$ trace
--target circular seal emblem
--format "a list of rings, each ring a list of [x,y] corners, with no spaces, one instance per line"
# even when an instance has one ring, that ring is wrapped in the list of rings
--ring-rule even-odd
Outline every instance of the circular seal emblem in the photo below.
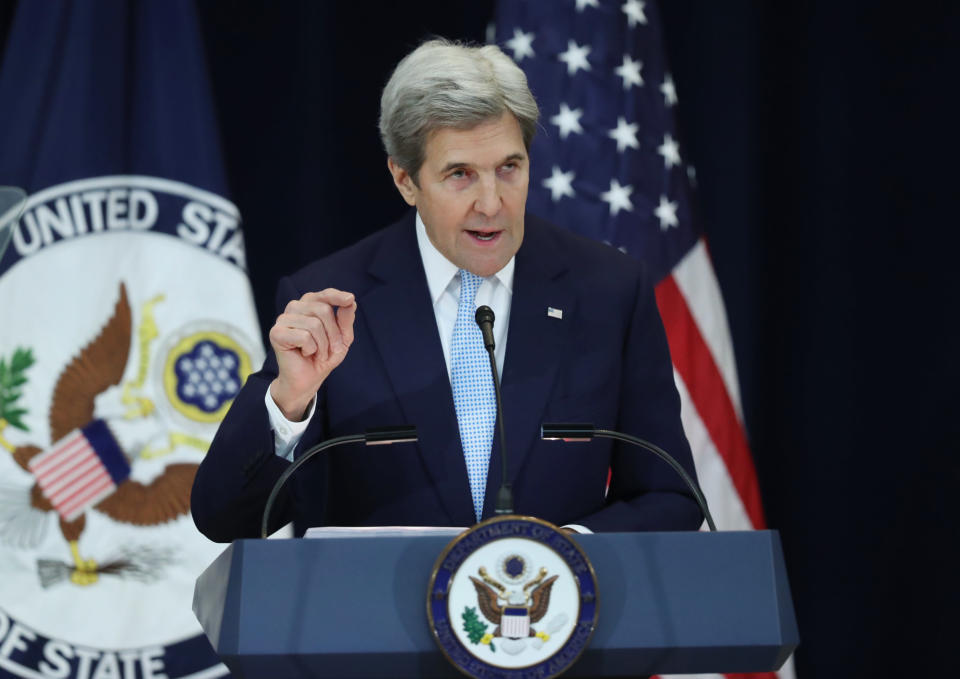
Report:
[[[516,677],[521,669],[524,676],[555,677],[567,670],[587,647],[597,622],[597,581],[592,566],[583,551],[566,533],[546,521],[529,517],[503,516],[486,520],[455,539],[440,555],[431,574],[427,599],[427,612],[434,637],[447,659],[462,672],[473,677]]]
[[[40,190],[27,198],[21,219],[0,212],[0,230],[6,224],[13,234],[0,265],[0,555],[0,677],[215,677],[229,672],[216,657],[190,608],[195,578],[223,549],[199,534],[190,516],[190,493],[194,475],[227,408],[264,355],[246,273],[238,208],[220,196],[165,178],[123,175],[80,179]]]

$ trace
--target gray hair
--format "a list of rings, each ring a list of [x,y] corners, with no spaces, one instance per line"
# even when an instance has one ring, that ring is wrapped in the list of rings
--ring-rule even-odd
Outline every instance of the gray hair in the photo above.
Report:
[[[379,126],[382,141],[387,154],[416,181],[425,157],[425,148],[428,135],[436,129],[446,127],[469,129],[488,120],[498,118],[509,110],[518,120],[525,146],[528,152],[536,129],[539,111],[522,70],[495,45],[472,47],[437,38],[424,43],[400,61],[383,90]]]

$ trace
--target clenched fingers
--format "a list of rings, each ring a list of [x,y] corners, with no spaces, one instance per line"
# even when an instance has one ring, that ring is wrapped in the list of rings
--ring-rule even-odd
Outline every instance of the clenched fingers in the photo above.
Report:
[[[355,300],[349,304],[340,306],[336,314],[338,326],[341,334],[342,340],[347,348],[351,345],[354,339],[354,324],[357,308],[357,304]]]
[[[328,340],[322,327],[317,328],[297,327],[300,317],[283,314],[278,318],[269,335],[271,343],[277,350],[290,350],[297,349],[305,356],[311,356],[318,353],[327,354]]]
[[[270,332],[271,342],[285,349],[299,348],[306,357],[318,352],[321,357],[345,352],[354,339],[353,326],[357,306],[353,295],[332,288],[317,292],[306,293],[298,300],[291,301]]]

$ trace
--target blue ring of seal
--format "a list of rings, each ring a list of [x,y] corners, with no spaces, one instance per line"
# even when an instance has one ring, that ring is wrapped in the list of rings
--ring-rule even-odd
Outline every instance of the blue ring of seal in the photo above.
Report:
[[[451,542],[438,559],[433,570],[427,595],[427,613],[435,639],[450,662],[462,672],[470,676],[488,678],[531,676],[548,678],[556,676],[567,670],[585,650],[596,626],[597,616],[597,581],[592,566],[580,548],[561,530],[544,520],[510,515],[491,518],[477,525]],[[572,633],[560,649],[541,662],[522,668],[501,668],[482,661],[464,646],[454,632],[448,609],[447,598],[451,581],[463,562],[476,550],[497,540],[505,538],[524,538],[540,543],[556,552],[568,566],[574,575],[579,589],[580,610]]]

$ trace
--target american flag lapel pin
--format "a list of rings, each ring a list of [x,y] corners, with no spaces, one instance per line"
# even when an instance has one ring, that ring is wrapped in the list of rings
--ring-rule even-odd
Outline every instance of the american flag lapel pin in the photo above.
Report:
[[[547,307],[547,313],[548,317],[554,318],[562,320],[563,314],[563,310],[552,307]]]

